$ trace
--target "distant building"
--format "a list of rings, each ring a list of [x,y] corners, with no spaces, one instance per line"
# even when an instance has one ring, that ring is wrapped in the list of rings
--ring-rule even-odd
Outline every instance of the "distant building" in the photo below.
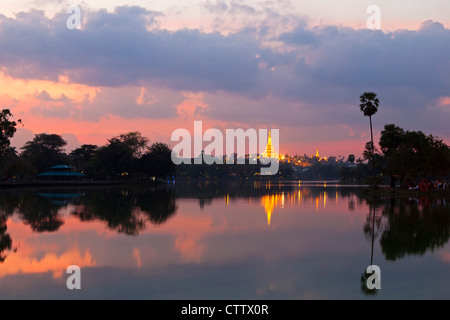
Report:
[[[320,157],[318,149],[317,148],[316,153],[314,156],[311,156],[311,159],[316,158],[317,158],[318,161],[323,161],[321,160],[327,161],[329,160],[325,157]]]
[[[73,167],[66,165],[56,165],[49,168],[49,171],[38,174],[37,177],[51,179],[61,179],[65,180],[81,178],[85,177],[86,175],[82,173],[75,171]]]
[[[275,148],[273,147],[271,137],[271,132],[269,131],[268,141],[265,149],[263,153],[262,154],[263,157],[268,158],[278,158],[279,156]]]

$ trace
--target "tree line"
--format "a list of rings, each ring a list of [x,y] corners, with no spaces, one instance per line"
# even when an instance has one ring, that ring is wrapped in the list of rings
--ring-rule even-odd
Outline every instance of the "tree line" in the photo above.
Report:
[[[379,143],[380,149],[374,149],[375,157],[375,166],[381,168],[382,172],[386,173],[389,177],[390,183],[393,188],[398,182],[403,186],[413,186],[423,179],[431,179],[439,181],[444,181],[448,180],[450,171],[450,148],[440,139],[432,135],[427,135],[421,131],[413,131],[405,130],[393,124],[386,124],[381,134]]]
[[[377,112],[379,105],[379,101],[376,94],[372,92],[365,92],[360,97],[360,108],[364,115],[369,117],[370,121],[371,141],[367,142],[363,154],[364,158],[373,170],[371,180],[374,186],[382,181],[381,177],[385,173],[389,178],[390,187],[394,187],[398,184],[407,187],[412,187],[417,185],[421,181],[425,179],[430,179],[438,181],[448,181],[450,173],[450,150],[449,146],[436,136],[426,134],[421,131],[414,131],[406,130],[394,124],[387,124],[381,132],[378,149],[373,142],[372,123],[372,116]]]
[[[7,108],[0,112],[0,170],[3,180],[13,177],[26,180],[35,178],[36,174],[46,171],[53,165],[68,164],[85,174],[88,179],[101,179],[105,180],[138,178],[143,179],[164,178],[175,176],[182,179],[262,179],[258,174],[260,167],[247,164],[230,166],[222,165],[181,165],[176,168],[171,159],[172,151],[168,145],[158,142],[152,143],[138,131],[125,133],[108,139],[104,146],[85,144],[68,153],[63,150],[68,143],[58,134],[36,134],[33,140],[27,142],[19,151],[9,145],[21,120],[13,121],[13,116]],[[378,148],[373,141],[372,116],[378,111],[379,101],[375,93],[367,92],[360,96],[360,110],[370,119],[371,141],[367,142],[363,154],[363,158],[356,159],[355,155],[350,155],[346,161],[328,161],[326,166],[319,162],[302,171],[286,163],[280,163],[280,172],[272,179],[319,179],[340,178],[344,181],[378,183],[390,183],[393,188],[398,184],[409,186],[415,185],[423,178],[445,181],[449,179],[450,169],[450,148],[438,137],[418,131],[405,130],[393,124],[387,124],[382,130]]]
[[[171,160],[171,150],[168,145],[160,142],[150,144],[148,139],[137,131],[118,135],[107,140],[106,145],[100,146],[89,144],[82,145],[69,153],[63,151],[67,143],[60,135],[43,133],[35,135],[33,140],[26,142],[20,151],[10,145],[10,140],[16,131],[16,127],[22,120],[12,121],[12,114],[7,108],[0,113],[0,125],[1,129],[0,138],[0,169],[4,180],[13,177],[26,180],[35,178],[36,174],[47,171],[51,166],[65,164],[72,166],[86,175],[87,179],[101,179],[112,180],[120,178],[136,178],[149,179],[166,178],[175,174],[175,166]]]

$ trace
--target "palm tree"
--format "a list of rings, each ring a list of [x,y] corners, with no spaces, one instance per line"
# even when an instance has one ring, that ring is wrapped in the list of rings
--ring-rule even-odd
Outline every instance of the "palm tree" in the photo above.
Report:
[[[371,142],[372,156],[373,178],[373,186],[375,187],[376,185],[375,178],[375,174],[374,151],[373,135],[372,126],[372,122],[371,117],[377,112],[379,105],[379,101],[375,92],[364,92],[360,97],[360,108],[364,115],[369,117],[370,122]]]

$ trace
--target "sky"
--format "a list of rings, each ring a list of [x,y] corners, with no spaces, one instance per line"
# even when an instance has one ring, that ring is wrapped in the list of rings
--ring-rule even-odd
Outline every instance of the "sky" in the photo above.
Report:
[[[302,1],[298,0],[208,0],[144,1],[100,0],[76,1],[54,0],[2,0],[0,6],[0,108],[10,108],[15,118],[23,121],[11,143],[18,149],[40,132],[61,134],[68,141],[67,152],[83,144],[105,145],[109,138],[131,131],[139,131],[152,142],[163,142],[174,146],[170,136],[175,129],[184,128],[192,132],[195,119],[203,121],[203,129],[280,129],[280,153],[313,155],[318,148],[321,156],[361,156],[365,143],[370,140],[369,121],[359,109],[359,96],[366,91],[376,92],[380,102],[379,111],[373,116],[374,136],[377,141],[384,125],[393,123],[407,130],[420,130],[450,142],[450,2],[443,0],[418,1],[380,0]],[[72,16],[71,6],[79,6],[81,17],[80,29],[68,29],[67,22]],[[378,5],[380,29],[370,29],[367,22],[374,17],[368,7]]]

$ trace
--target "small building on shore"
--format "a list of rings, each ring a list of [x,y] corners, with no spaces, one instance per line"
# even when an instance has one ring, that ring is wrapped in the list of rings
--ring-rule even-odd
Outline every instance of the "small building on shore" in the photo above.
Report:
[[[79,180],[85,178],[86,176],[85,174],[77,172],[73,167],[66,165],[56,165],[49,168],[49,171],[44,172],[37,175],[38,178],[40,178],[52,180]]]

